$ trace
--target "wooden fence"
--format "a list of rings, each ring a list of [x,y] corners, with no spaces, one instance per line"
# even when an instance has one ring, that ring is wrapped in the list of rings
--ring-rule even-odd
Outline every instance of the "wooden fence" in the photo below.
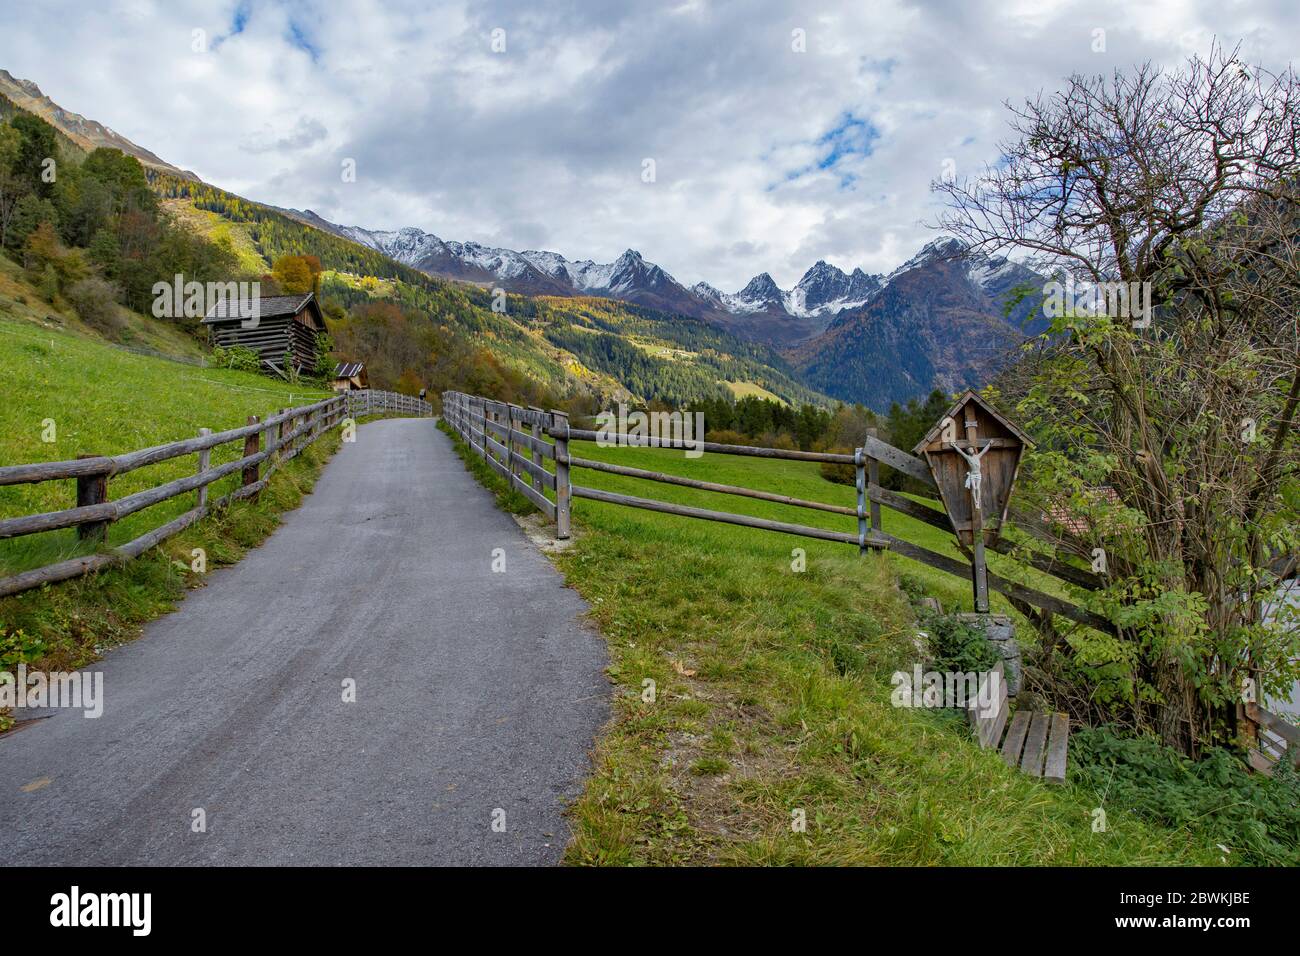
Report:
[[[0,486],[64,480],[76,481],[76,507],[59,511],[0,520],[0,538],[10,538],[75,527],[80,540],[88,545],[102,546],[110,523],[179,495],[197,491],[196,506],[167,523],[116,548],[77,557],[0,579],[0,598],[35,587],[76,577],[131,560],[194,523],[211,511],[243,498],[252,498],[265,488],[273,473],[350,414],[353,403],[343,394],[310,405],[282,410],[263,419],[250,415],[245,426],[217,433],[201,428],[199,436],[114,456],[84,456],[75,460],[0,467]],[[195,474],[109,501],[109,479],[149,465],[197,453]],[[242,458],[214,467],[210,463],[212,449],[220,445],[243,441]],[[237,472],[241,477],[241,486],[222,498],[208,502],[208,485]]]
[[[348,414],[354,417],[392,412],[403,415],[428,416],[433,415],[433,408],[429,403],[419,398],[401,393],[374,389],[362,389],[344,392],[348,402]]]
[[[1243,715],[1252,727],[1256,746],[1248,750],[1248,760],[1252,768],[1262,773],[1271,774],[1277,763],[1287,758],[1294,764],[1300,766],[1300,727],[1252,702],[1242,705]]]
[[[853,545],[861,552],[885,549],[973,582],[974,565],[933,551],[883,532],[880,508],[886,507],[951,533],[952,528],[945,514],[879,485],[879,465],[885,464],[932,488],[935,483],[925,462],[870,435],[852,455],[699,442],[691,446],[709,453],[854,465],[858,503],[853,508],[575,457],[570,454],[570,440],[598,441],[606,436],[593,430],[571,429],[566,413],[517,406],[457,392],[443,393],[443,416],[465,441],[515,488],[523,493],[557,524],[557,537],[569,537],[571,499],[579,498]],[[571,468],[584,468],[618,475],[853,517],[856,530],[837,531],[609,492],[571,483]],[[987,572],[988,587],[1003,594],[1017,606],[1028,605],[1113,634],[1114,624],[1069,602]],[[1023,556],[1026,563],[1046,574],[1087,589],[1099,589],[1103,583],[1093,574],[1045,553]],[[682,449],[689,447],[684,440],[621,435],[618,440],[629,445]],[[1028,522],[1020,527],[1029,535],[1053,543],[1050,533]],[[1012,544],[1002,537],[986,546],[1003,554],[1011,552]],[[554,461],[554,474],[544,469],[546,460]]]

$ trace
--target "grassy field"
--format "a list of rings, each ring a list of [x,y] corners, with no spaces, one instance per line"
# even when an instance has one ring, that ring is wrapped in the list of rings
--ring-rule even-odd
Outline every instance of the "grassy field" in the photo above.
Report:
[[[859,557],[854,547],[581,500],[575,500],[576,542],[556,558],[568,581],[593,605],[592,617],[608,641],[615,692],[614,716],[597,746],[594,774],[571,812],[575,834],[567,859],[573,864],[1153,865],[1219,863],[1222,856],[1203,838],[1142,823],[1083,786],[1049,787],[1005,767],[996,755],[978,750],[961,720],[950,713],[893,708],[889,701],[889,675],[914,663],[917,626],[897,575],[910,574],[954,606],[969,601],[967,583],[889,555]],[[835,503],[852,503],[853,490],[824,480],[813,464],[711,455],[692,460],[670,450],[605,448],[574,442],[573,454]],[[578,469],[575,484],[850,531],[852,519]],[[886,511],[885,530],[942,551],[953,551],[937,530]],[[1092,809],[1106,805],[1110,817],[1107,832],[1092,833]],[[807,570],[794,570],[794,548],[804,549]],[[654,702],[644,700],[645,680],[654,681]]]
[[[0,465],[74,458],[81,453],[116,454],[195,435],[201,426],[220,430],[245,423],[247,416],[311,402],[325,393],[295,388],[260,375],[202,368],[122,351],[91,337],[37,323],[0,305],[0,362],[13,378],[0,409]],[[236,560],[276,528],[279,513],[297,506],[339,441],[335,431],[324,436],[281,470],[256,502],[243,501],[208,517],[127,566],[0,599],[0,662],[9,667],[24,661],[41,670],[66,670],[90,664],[110,648],[137,637],[145,623],[172,609],[188,588],[203,586],[207,572]],[[0,541],[0,576],[85,552],[72,529]],[[0,518],[65,508],[75,504],[75,481],[0,487]],[[121,544],[193,507],[195,496],[190,493],[144,510],[110,527],[109,545]],[[187,456],[110,479],[110,497],[117,498],[195,471],[198,456]],[[233,445],[213,449],[213,464],[236,459],[242,449]],[[237,474],[211,486],[210,496],[218,497],[238,483]],[[203,549],[206,568],[194,570],[194,549]],[[11,719],[0,711],[0,733]]]
[[[759,385],[755,383],[744,381],[738,382],[728,381],[724,383],[734,398],[739,399],[747,397],[756,397],[785,404],[789,404],[783,399]]]
[[[262,375],[195,367],[114,349],[99,340],[0,316],[0,365],[12,371],[19,386],[10,388],[0,409],[0,464],[72,459],[81,454],[114,454],[197,435],[200,426],[220,430],[244,424],[249,414],[265,415],[279,408],[307,404],[329,394],[286,384]],[[0,541],[0,575],[39,566],[80,552],[74,529]],[[12,517],[75,506],[75,481],[57,481],[38,484],[0,487],[0,517]],[[110,496],[114,499],[194,472],[197,456],[184,456],[111,479]],[[110,528],[109,544],[121,544],[193,507],[193,496],[181,496],[130,516]],[[234,443],[214,448],[211,458],[214,465],[241,457],[242,445]],[[234,474],[211,487],[215,498],[234,487],[240,479]]]

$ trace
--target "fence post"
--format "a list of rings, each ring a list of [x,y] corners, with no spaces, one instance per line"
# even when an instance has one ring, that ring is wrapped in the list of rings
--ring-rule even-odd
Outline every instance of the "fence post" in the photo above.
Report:
[[[569,456],[569,425],[567,413],[553,410],[552,415],[555,430],[559,432],[555,439],[556,481],[556,537],[561,540],[570,538],[570,508],[571,490]]]
[[[201,476],[210,469],[210,449],[206,448],[199,451],[197,472]],[[197,493],[197,502],[198,508],[206,510],[208,501],[208,485],[199,486]],[[200,437],[212,434],[211,428],[199,428]]]
[[[870,504],[871,528],[873,532],[882,532],[881,509],[879,502],[872,500]],[[879,461],[874,458],[868,458],[867,466],[868,470],[867,477],[869,486],[879,487]],[[872,427],[867,429],[868,438],[878,438],[878,428]]]
[[[975,613],[988,614],[990,609],[988,593],[986,559],[981,507],[981,491],[978,486],[971,489],[970,496],[972,505],[971,516],[972,540],[972,579]],[[977,421],[965,421],[966,437],[973,452],[977,447]]]
[[[855,448],[854,453],[856,500],[856,514],[860,556],[867,554],[866,537],[867,530],[866,509],[866,477],[864,463],[864,448]]]
[[[77,507],[100,504],[108,501],[108,480],[109,476],[108,472],[76,477]],[[95,521],[78,525],[77,532],[79,540],[101,543],[106,539],[108,521]],[[84,454],[78,456],[79,459],[98,457],[94,455]]]
[[[282,419],[278,426],[276,438],[276,446],[274,454],[274,460],[277,467],[283,458],[284,450],[285,437],[289,429],[288,419]],[[290,410],[286,408],[280,408],[278,414],[283,416]]]
[[[514,467],[513,454],[514,448],[513,437],[516,406],[507,402],[505,415],[507,428],[505,439],[506,452],[505,457],[505,462],[507,469],[507,483],[512,489],[514,480]]]
[[[488,425],[488,411],[486,399],[480,399],[481,410],[482,414],[482,431],[480,453],[486,462],[489,455],[487,441]]]
[[[244,458],[259,453],[261,441],[261,431],[259,430],[245,438],[244,447]],[[255,484],[258,480],[259,469],[257,464],[243,467],[242,474],[242,485],[246,487]],[[250,415],[247,421],[248,425],[258,424],[260,420],[258,416]],[[256,500],[257,495],[250,495],[251,500]]]
[[[534,441],[541,441],[541,430],[539,420],[535,418],[531,425],[530,432]],[[541,451],[534,446],[532,452],[532,462],[540,468],[544,468],[544,457]],[[532,474],[532,486],[539,491],[543,491],[543,483],[540,475]],[[543,410],[535,406],[529,406],[529,410],[540,414]]]

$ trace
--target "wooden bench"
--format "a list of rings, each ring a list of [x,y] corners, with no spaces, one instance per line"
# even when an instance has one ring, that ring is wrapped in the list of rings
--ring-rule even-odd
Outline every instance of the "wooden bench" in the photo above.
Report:
[[[1017,711],[1008,724],[1009,704],[1003,663],[999,662],[990,674],[996,674],[998,688],[992,715],[982,714],[978,701],[968,703],[967,715],[981,747],[987,749],[999,746],[1003,760],[1009,766],[1019,766],[1024,773],[1059,784],[1065,780],[1069,732],[1068,718],[1062,713],[1033,713],[1023,710]],[[987,673],[980,679],[980,698],[986,697],[984,690],[990,677]]]

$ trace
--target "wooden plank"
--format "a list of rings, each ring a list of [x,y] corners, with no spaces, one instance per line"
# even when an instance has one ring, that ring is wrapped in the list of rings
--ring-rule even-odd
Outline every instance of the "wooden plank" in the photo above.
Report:
[[[982,748],[987,748],[995,744],[1004,724],[1007,708],[1007,688],[1003,661],[998,661],[994,668],[978,676],[976,698],[965,702],[968,719]],[[986,693],[989,682],[996,679],[998,686],[992,714],[985,714],[980,705],[980,700]]]
[[[869,499],[875,504],[882,504],[891,509],[950,533],[952,528],[944,512],[928,507],[905,496],[883,488],[873,482],[868,486],[867,493]]]
[[[1001,676],[998,681],[997,698],[994,716],[986,722],[986,737],[982,742],[983,748],[997,747],[1009,713],[1007,683],[1005,676]]]
[[[1041,777],[1043,768],[1043,753],[1050,722],[1049,715],[1045,713],[1035,713],[1032,718],[1021,762],[1021,770],[1034,777]]]
[[[869,457],[867,464],[867,479],[868,487],[873,486],[879,487],[879,459]],[[872,531],[878,532],[882,530],[882,524],[880,506],[880,502],[872,499],[870,509],[870,526]],[[867,438],[877,438],[877,429],[870,428],[867,434]]]
[[[549,433],[555,438],[555,447],[554,451],[556,464],[555,509],[556,533],[557,539],[563,540],[570,538],[571,528],[571,497],[576,492],[572,484],[569,462],[570,454],[569,440],[570,430],[567,412],[552,411],[552,429]]]
[[[1069,732],[1069,720],[1063,713],[1051,713],[1050,735],[1043,774],[1044,779],[1056,783],[1063,783],[1066,775]]]
[[[874,437],[868,436],[864,445],[864,451],[867,455],[931,487],[937,487],[928,467],[923,461]]]
[[[765,530],[856,545],[860,542],[857,535],[780,522],[723,512],[719,512],[619,494],[573,485],[572,496],[686,517],[698,518]],[[877,537],[868,536],[867,546],[879,548],[885,546]]]
[[[120,558],[113,552],[70,559],[40,568],[28,571],[0,580],[0,598],[19,593],[37,587],[81,576],[113,565],[120,562]]]
[[[538,448],[538,444],[547,445],[541,439],[541,424],[535,420],[530,426],[530,433],[528,437],[528,446],[532,451],[533,463],[545,472],[544,463],[545,453]],[[534,475],[534,487],[540,491],[543,486],[541,480]],[[529,409],[533,411],[540,411],[540,409]],[[552,448],[553,455],[553,446],[547,446]]]
[[[522,471],[527,472],[532,479],[532,485],[539,489],[544,488],[554,489],[556,484],[555,476],[545,470],[544,466],[536,463],[519,452],[512,452],[511,461]]]
[[[569,463],[572,467],[583,468],[702,490],[750,498],[852,516],[856,516],[856,509],[745,488],[697,480],[674,475],[580,458],[570,458]]]
[[[1031,566],[1052,576],[1088,590],[1098,590],[1104,586],[1104,582],[1096,575],[1039,552],[1028,552],[1022,549],[1013,559]],[[987,544],[990,549],[1005,555],[1012,555],[1015,550],[1015,545],[1004,538],[998,538]]]
[[[522,480],[517,475],[512,478],[513,487],[525,496],[551,520],[555,520],[555,505],[541,492]]]
[[[1293,744],[1300,745],[1300,728],[1261,707],[1256,702],[1249,702],[1244,705],[1247,716],[1252,720]]]
[[[554,460],[554,445],[538,437],[534,437],[526,432],[516,430],[511,432],[513,440],[517,446],[524,447],[533,453],[535,461],[539,455],[549,460]]]
[[[507,454],[507,450],[505,445],[497,441],[489,435],[486,438],[487,448],[498,456],[498,461],[504,461]]]
[[[987,576],[989,588],[1026,603],[1061,615],[1105,633],[1116,633],[1116,628],[1112,623],[1068,602],[1007,580],[989,572]],[[970,566],[965,563],[918,546],[883,532],[879,536],[887,541],[890,550],[935,568],[965,579],[970,580]]]
[[[114,469],[112,457],[98,456],[69,461],[44,462],[0,467],[0,486],[18,484],[39,483],[44,481],[69,479],[104,473],[112,473]]]
[[[1271,776],[1275,768],[1276,762],[1261,754],[1259,750],[1252,749],[1248,751],[1248,762],[1252,769],[1266,775]],[[4,582],[0,582],[1,587]],[[4,594],[1,589],[0,594]]]
[[[1030,725],[1031,715],[1030,711],[1020,710],[1015,713],[1012,720],[1001,750],[1003,760],[1008,766],[1015,767],[1019,762],[1025,739]]]

